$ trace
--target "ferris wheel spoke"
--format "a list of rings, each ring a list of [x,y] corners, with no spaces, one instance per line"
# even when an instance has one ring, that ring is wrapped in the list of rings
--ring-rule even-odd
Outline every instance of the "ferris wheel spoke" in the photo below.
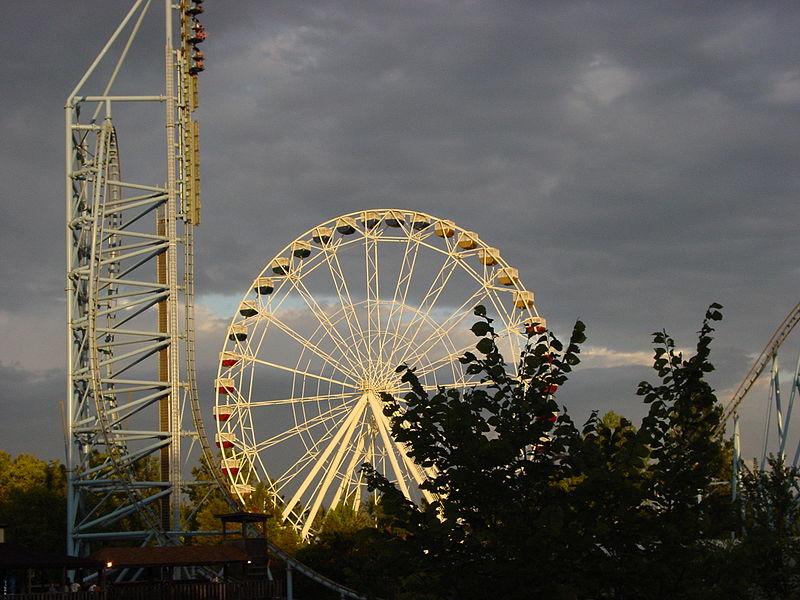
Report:
[[[341,480],[331,504],[330,509],[332,510],[337,507],[343,495],[346,497],[349,495],[346,491],[348,487],[353,486],[357,489],[362,479],[361,473],[354,481],[353,476],[359,458],[362,458],[362,463],[366,461],[365,452],[366,446],[365,441],[369,433],[369,426],[366,421],[362,419],[360,426],[355,449],[351,454],[351,457],[346,470],[341,473]]]
[[[336,428],[347,418],[345,413],[351,408],[347,405],[340,405],[307,419],[302,422],[267,439],[254,445],[252,449],[255,452],[260,452],[276,444],[309,431],[326,423],[331,430]],[[339,421],[335,420],[339,417]]]
[[[416,372],[419,377],[434,372],[443,366],[452,363],[462,357],[465,353],[474,349],[476,343],[471,342],[435,360],[428,358],[424,365],[417,368]],[[421,360],[421,358],[427,356],[428,352],[426,348],[420,346],[415,349],[415,353],[405,360],[405,364],[413,366]],[[496,332],[501,343],[514,333],[515,329],[520,328],[522,324],[518,325],[513,323]],[[437,335],[436,341],[443,340],[447,335],[451,331],[462,323],[467,313],[463,313],[462,318],[450,323],[445,332],[444,329],[444,323],[442,327],[442,335]]]
[[[340,394],[325,394],[309,396],[301,396],[278,399],[257,401],[245,401],[237,402],[233,405],[237,408],[247,409],[255,407],[284,405],[291,404],[299,404],[309,402],[323,402],[337,400],[352,399],[355,393],[342,393]]]
[[[310,447],[307,446],[305,452],[290,466],[284,471],[283,475],[276,480],[276,484],[281,490],[296,477],[304,471],[309,463],[317,459],[320,453],[320,448],[324,446],[332,437],[348,416],[344,412],[335,423],[328,427],[324,434],[317,438]]]
[[[327,468],[321,481],[315,490],[314,498],[305,524],[301,532],[301,536],[307,535],[323,502],[326,497],[335,477],[340,475],[341,465],[344,460],[346,454],[351,448],[351,439],[358,424],[364,416],[363,413],[351,421],[346,432],[338,446],[336,452]]]
[[[325,464],[327,463],[330,456],[337,447],[341,444],[344,437],[352,434],[352,430],[368,403],[367,396],[363,395],[349,413],[344,420],[339,426],[335,434],[330,441],[321,454],[317,457],[316,462],[306,475],[293,496],[286,504],[283,511],[283,518],[290,514]],[[310,515],[306,522],[306,526],[310,527],[313,520],[313,515]]]
[[[307,377],[318,380],[336,384],[354,390],[358,389],[354,383],[350,382],[350,383],[338,380],[321,375],[305,371],[257,358],[254,356],[244,356],[245,360],[254,363],[270,367],[283,371]]]
[[[303,299],[307,306],[319,323],[324,333],[336,347],[343,359],[349,363],[352,370],[357,372],[359,370],[356,364],[356,357],[352,356],[350,347],[329,317],[316,301],[312,295],[300,279],[293,279],[291,282],[292,286]]]
[[[405,310],[409,290],[415,268],[420,246],[420,240],[410,236],[406,241],[404,250],[390,308],[389,315],[383,327],[384,331],[380,339],[381,355],[383,357],[385,347],[390,336],[395,339],[394,344],[399,342],[398,336],[402,321],[402,316]],[[395,323],[393,328],[393,319]]]
[[[403,331],[397,338],[407,341],[394,347],[391,354],[385,362],[390,365],[399,364],[401,357],[430,316],[431,312],[455,270],[457,262],[452,255],[448,255],[433,280],[421,302],[419,308],[414,311],[416,316],[410,319]],[[414,335],[409,338],[409,333],[415,325]]]
[[[352,365],[345,367],[337,360],[318,346],[310,341],[279,319],[273,316],[269,318],[269,322],[273,323],[277,328],[285,333],[303,347],[313,353],[342,374],[354,380],[356,379],[356,375],[352,370]]]
[[[437,344],[449,338],[449,334],[465,320],[467,316],[472,314],[471,308],[481,301],[486,295],[486,290],[478,287],[460,306],[453,311],[451,315],[440,324],[435,324],[430,336],[420,336],[423,323],[421,323],[414,334],[402,348],[403,354],[397,357],[400,363],[407,364],[411,366]]]
[[[427,375],[436,373],[440,369],[445,366],[453,363],[457,361],[468,351],[472,348],[474,348],[474,344],[468,344],[460,348],[433,360],[427,360],[424,365],[416,367],[414,372],[417,377],[421,378]],[[410,358],[408,364],[412,366],[419,363],[419,358],[425,354],[420,354],[416,359]],[[446,384],[449,388],[451,383]]]
[[[380,282],[378,268],[378,246],[377,239],[371,234],[365,234],[364,246],[365,272],[366,323],[367,327],[366,335],[367,347],[367,366],[370,373],[375,362],[380,360],[380,355],[374,356],[374,340],[380,330]]]
[[[415,481],[419,485],[436,473],[431,469],[424,469],[417,465],[400,445],[392,439],[392,446],[400,456],[406,468],[408,473]],[[391,425],[381,409],[376,413],[376,419],[379,430],[386,433],[388,435],[391,430]],[[405,481],[404,476],[395,460],[393,467],[398,476],[398,481]],[[424,498],[430,502],[434,500],[433,495],[424,490],[421,490]],[[387,450],[390,454],[390,461],[394,455],[391,449],[387,445]],[[411,498],[406,487],[406,496]]]
[[[397,483],[401,491],[407,499],[411,497],[405,476],[401,470],[397,459],[396,452],[403,457],[405,453],[398,447],[391,436],[390,427],[386,418],[383,414],[382,407],[378,398],[373,395],[370,398],[370,406],[372,410],[372,415],[375,420],[385,450],[391,466],[395,474]]]
[[[361,323],[355,310],[355,305],[352,299],[342,265],[338,258],[338,252],[325,252],[328,263],[329,270],[348,328],[359,363],[363,364],[365,356],[362,353],[362,346],[366,341]]]

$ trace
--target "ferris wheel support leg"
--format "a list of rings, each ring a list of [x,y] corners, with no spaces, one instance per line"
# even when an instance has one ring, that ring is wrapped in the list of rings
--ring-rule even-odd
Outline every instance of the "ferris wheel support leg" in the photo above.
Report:
[[[402,456],[402,452],[397,448],[392,439],[390,430],[387,424],[386,419],[382,412],[382,407],[378,398],[374,394],[370,394],[370,405],[377,425],[389,458],[390,463],[395,473],[400,490],[404,494],[406,498],[411,498],[408,486],[398,463],[395,451],[398,451]]]
[[[352,427],[362,415],[368,403],[368,399],[365,393],[359,401],[328,445],[321,454],[313,468],[306,476],[303,482],[292,498],[286,505],[281,518],[285,519],[290,515],[294,507],[299,501],[304,492],[317,476],[322,467],[328,460],[335,447],[348,442],[348,440],[342,440],[345,434],[350,435],[352,431]],[[313,518],[313,513],[308,520],[309,528]]]

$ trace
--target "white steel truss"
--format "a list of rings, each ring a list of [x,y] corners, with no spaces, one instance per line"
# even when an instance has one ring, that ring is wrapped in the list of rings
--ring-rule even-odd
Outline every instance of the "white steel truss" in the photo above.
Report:
[[[723,434],[726,424],[732,423],[733,453],[732,486],[733,498],[737,495],[740,464],[742,460],[755,459],[755,453],[749,453],[746,457],[742,449],[739,419],[745,398],[750,395],[758,380],[765,371],[769,371],[769,382],[767,386],[767,401],[763,404],[764,414],[761,424],[763,428],[760,452],[759,469],[764,470],[770,453],[780,458],[796,468],[800,462],[800,439],[797,435],[797,428],[790,427],[794,403],[800,389],[800,351],[793,361],[794,369],[782,373],[779,364],[779,354],[781,349],[788,349],[787,341],[800,320],[800,303],[797,303],[778,327],[725,407],[715,434],[719,436]],[[793,442],[796,446],[792,456],[788,458],[787,451]],[[787,391],[781,384],[782,379],[788,386],[788,398],[784,397]]]
[[[198,125],[191,117],[197,105],[197,75],[202,69],[202,55],[196,47],[205,35],[197,20],[198,4],[188,0],[179,3],[137,0],[66,100],[66,217],[68,360],[66,427],[68,482],[68,553],[85,555],[91,541],[128,537],[161,544],[174,544],[181,529],[179,506],[184,463],[194,442],[211,457],[200,417],[194,373],[193,276],[193,226],[200,222]],[[162,104],[167,139],[149,140],[143,151],[156,161],[149,173],[163,173],[163,182],[126,180],[122,171],[115,118],[138,104]],[[114,95],[112,91],[123,72],[134,41],[144,24],[151,5],[158,5],[154,19],[164,26],[164,88],[152,94]],[[151,149],[165,143],[162,157]]]

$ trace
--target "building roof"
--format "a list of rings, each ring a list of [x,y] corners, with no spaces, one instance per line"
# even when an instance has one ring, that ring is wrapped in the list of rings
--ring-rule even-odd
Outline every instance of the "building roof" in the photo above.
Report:
[[[238,547],[226,545],[216,545],[212,546],[181,546],[159,547],[109,548],[104,548],[92,553],[91,558],[103,564],[112,563],[114,567],[180,566],[193,566],[219,564],[246,563],[249,559],[246,553]]]
[[[264,513],[244,512],[235,512],[233,513],[215,514],[214,516],[225,523],[229,522],[238,523],[261,523],[265,522],[273,516]]]
[[[66,568],[70,569],[81,568],[100,568],[103,564],[91,558],[84,558],[45,552],[7,543],[0,543],[0,568],[13,569],[42,568]]]

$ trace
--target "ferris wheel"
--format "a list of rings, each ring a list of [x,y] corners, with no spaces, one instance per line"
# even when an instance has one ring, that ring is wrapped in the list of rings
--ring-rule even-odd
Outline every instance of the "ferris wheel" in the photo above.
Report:
[[[506,263],[497,248],[487,246],[475,233],[427,214],[407,210],[385,209],[351,213],[321,224],[291,242],[269,262],[247,290],[230,325],[220,358],[214,412],[222,472],[227,476],[232,493],[244,502],[257,484],[266,485],[281,505],[282,515],[304,538],[319,525],[323,512],[344,504],[357,509],[369,496],[360,468],[367,461],[391,480],[412,500],[433,499],[419,488],[427,473],[410,459],[405,447],[392,439],[389,422],[382,409],[382,393],[401,398],[409,389],[395,369],[403,363],[414,369],[426,391],[444,387],[464,389],[481,383],[466,373],[458,359],[475,346],[476,338],[470,331],[475,305],[484,305],[498,335],[497,343],[513,370],[525,340],[524,328],[547,326],[535,308],[533,293],[522,286],[517,270]]]

